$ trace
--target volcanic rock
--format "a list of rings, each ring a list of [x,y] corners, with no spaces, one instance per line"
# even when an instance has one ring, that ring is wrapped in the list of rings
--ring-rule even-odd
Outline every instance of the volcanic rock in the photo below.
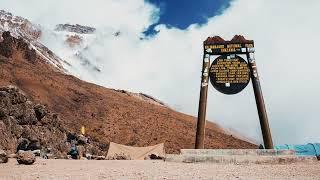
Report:
[[[23,40],[25,39],[21,38],[17,39],[11,36],[10,32],[8,31],[6,31],[2,33],[3,40],[4,41],[0,42],[0,55],[5,56],[3,57],[11,58],[14,52],[14,50],[17,50],[21,52],[26,60],[32,63],[35,63],[37,58],[36,51],[33,49],[31,48],[30,50],[28,43]]]
[[[35,105],[25,96],[23,92],[16,87],[12,86],[8,86],[4,87],[0,87],[0,147],[8,149],[9,153],[14,153],[20,150],[29,151],[39,150],[43,147],[52,147],[54,152],[54,153],[62,155],[68,151],[64,144],[67,132],[63,126],[61,120],[57,114],[49,112],[44,105],[39,104]]]
[[[47,116],[48,112],[45,106],[40,104],[37,104],[34,108],[35,114],[39,122],[46,114]]]
[[[152,160],[161,160],[166,159],[164,157],[160,156],[157,154],[153,154],[155,153],[151,154],[150,153],[149,158]]]
[[[8,161],[8,157],[6,153],[5,151],[4,153],[4,151],[0,149],[0,164],[3,163],[7,163]]]
[[[58,31],[62,31],[73,32],[81,34],[90,34],[95,32],[96,30],[97,29],[87,26],[80,25],[78,24],[74,25],[68,24],[57,24],[55,30]]]
[[[30,165],[34,163],[36,160],[36,158],[34,154],[30,151],[24,151],[20,150],[17,155],[17,162],[20,164]]]
[[[12,57],[13,51],[12,47],[14,42],[12,37],[10,36],[10,32],[4,32],[2,35],[3,40],[4,41],[0,42],[0,55],[4,55],[3,56],[8,58]]]

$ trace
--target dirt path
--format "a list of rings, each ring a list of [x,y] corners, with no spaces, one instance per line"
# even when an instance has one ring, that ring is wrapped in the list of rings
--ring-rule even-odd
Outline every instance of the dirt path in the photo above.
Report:
[[[14,159],[12,159],[6,164],[0,164],[0,179],[55,179],[109,179],[305,179],[320,179],[320,163],[305,164],[275,165],[236,165],[202,164],[173,163],[160,161],[99,161],[77,160],[48,160],[38,159],[36,163],[30,166],[18,165]]]

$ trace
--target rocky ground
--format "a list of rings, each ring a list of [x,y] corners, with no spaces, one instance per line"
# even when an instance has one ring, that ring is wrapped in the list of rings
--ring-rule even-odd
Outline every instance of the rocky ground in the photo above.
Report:
[[[166,179],[282,179],[320,179],[320,163],[311,163],[305,164],[301,163],[282,165],[237,165],[207,164],[203,163],[199,164],[177,163],[172,163],[160,161],[106,161],[70,160],[48,160],[38,159],[34,165],[18,165],[15,159],[10,159],[8,163],[4,164],[0,164],[0,179],[84,179]]]
[[[0,148],[8,152],[9,154],[17,152],[18,150],[29,151],[41,150],[42,152],[46,152],[56,158],[66,158],[71,146],[71,140],[78,147],[83,147],[92,152],[82,152],[85,153],[89,153],[95,155],[103,154],[99,150],[98,144],[93,141],[88,142],[88,139],[81,135],[78,135],[65,129],[63,123],[58,114],[50,112],[43,104],[35,104],[26,97],[22,91],[15,87],[0,87]]]
[[[67,150],[62,150],[65,143],[67,139],[66,132],[57,114],[54,114],[48,111],[45,106],[38,104],[34,104],[30,101],[27,98],[21,91],[14,87],[0,87],[0,138],[0,147],[10,153],[14,153],[18,150],[32,150],[41,149],[41,146],[46,146],[61,152]]]

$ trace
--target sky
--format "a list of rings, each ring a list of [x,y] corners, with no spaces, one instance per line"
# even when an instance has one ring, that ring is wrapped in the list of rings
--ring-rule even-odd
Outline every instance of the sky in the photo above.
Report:
[[[45,0],[41,1],[33,0],[0,0],[1,8],[14,14],[22,16],[43,27],[43,33],[41,41],[61,57],[71,63],[73,67],[68,69],[71,73],[84,80],[108,87],[147,93],[165,102],[175,109],[182,112],[196,116],[198,108],[202,57],[202,43],[208,36],[219,35],[225,39],[230,39],[237,33],[255,41],[255,55],[268,114],[273,139],[275,144],[299,144],[311,142],[320,142],[319,119],[320,95],[319,70],[320,62],[317,56],[320,27],[320,1],[316,0],[303,1],[299,0],[244,0],[222,1],[216,0],[182,1],[106,0],[93,0],[89,1],[81,0]],[[258,143],[262,142],[260,127],[251,83],[240,93],[232,96],[219,93],[213,87],[209,85],[208,96],[207,119],[217,123],[226,128],[230,128],[242,134]],[[70,54],[61,37],[52,30],[57,23],[68,23],[95,26],[97,30],[93,37],[87,37],[89,48],[82,52],[92,63],[100,68],[102,72],[95,72],[79,64]],[[121,31],[121,36],[114,38],[115,31]]]
[[[176,0],[172,1],[168,0],[149,0],[147,1],[157,6],[160,10],[159,17],[159,21],[154,24],[150,26],[146,32],[146,35],[155,34],[154,27],[160,24],[164,24],[170,27],[176,27],[174,28],[184,29],[188,28],[192,24],[203,24],[207,23],[208,18],[222,13],[222,11],[230,5],[230,0],[214,0],[216,1],[208,0],[195,1],[193,0]]]

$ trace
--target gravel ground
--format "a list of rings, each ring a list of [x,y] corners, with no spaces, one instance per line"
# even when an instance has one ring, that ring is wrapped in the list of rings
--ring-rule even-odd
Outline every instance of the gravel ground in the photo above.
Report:
[[[320,162],[310,163],[307,164],[301,163],[282,165],[235,165],[231,164],[227,165],[223,164],[212,164],[200,163],[196,164],[180,163],[157,161],[115,161],[61,160],[50,160],[38,159],[34,165],[18,165],[15,159],[10,159],[8,163],[4,164],[0,164],[0,179],[54,179],[78,179],[76,180],[85,179],[184,179],[268,179],[320,179]]]

